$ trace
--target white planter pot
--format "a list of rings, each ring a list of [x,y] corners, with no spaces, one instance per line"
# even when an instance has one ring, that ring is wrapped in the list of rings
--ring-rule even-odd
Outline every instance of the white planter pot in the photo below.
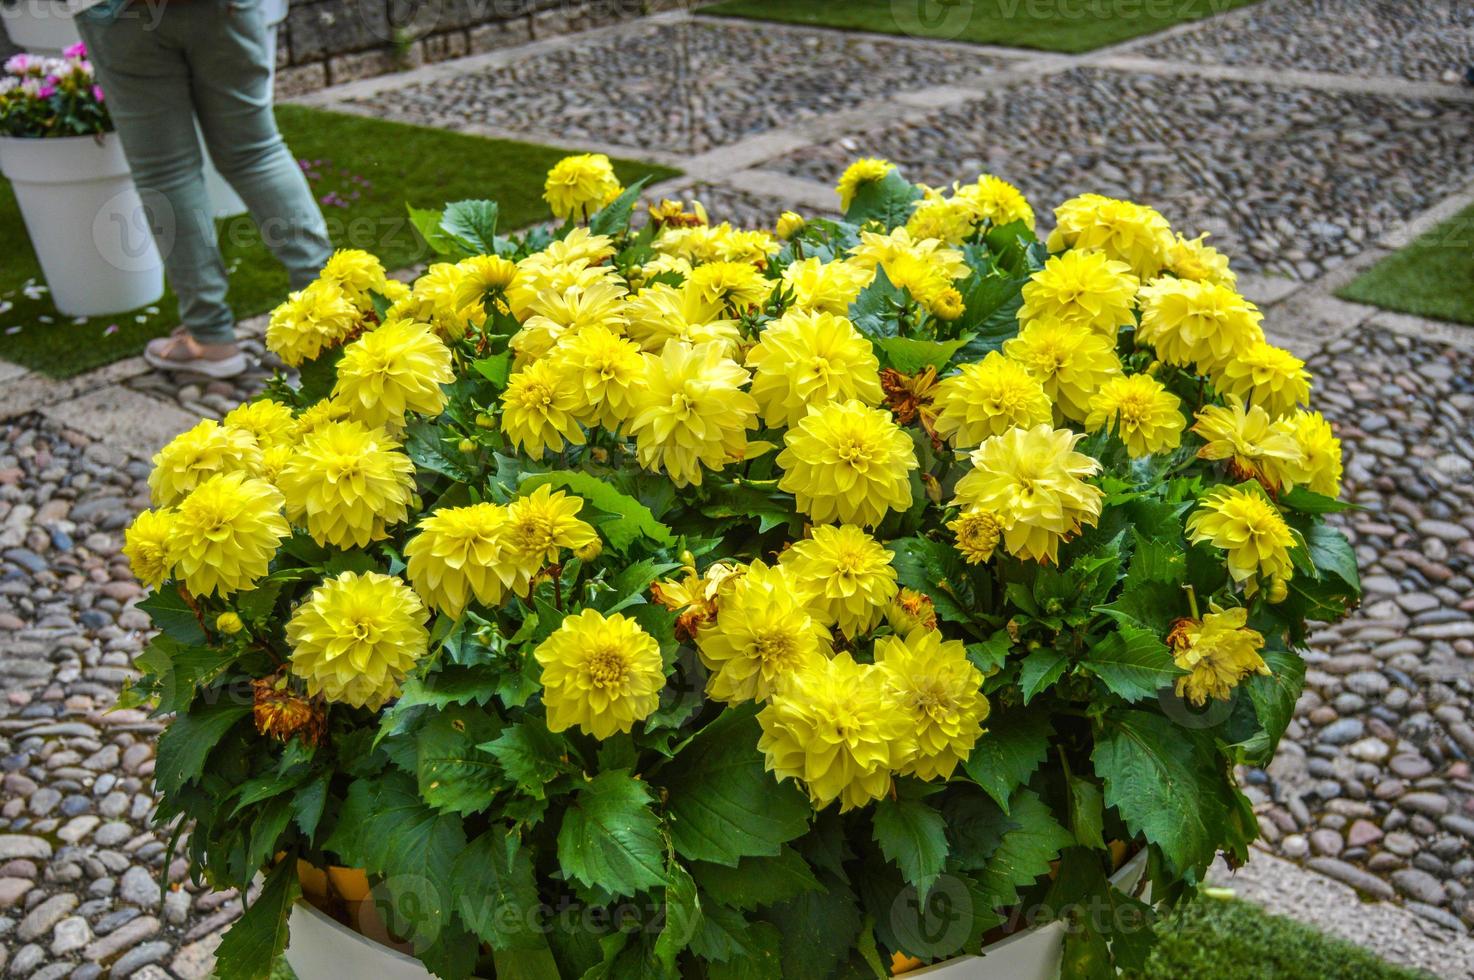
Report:
[[[27,230],[58,311],[69,316],[91,316],[126,312],[156,302],[163,293],[163,269],[117,135],[109,132],[100,139],[89,136],[39,139],[0,138],[0,170],[12,184]]]
[[[79,42],[80,37],[67,5],[57,0],[15,0],[10,4],[0,4],[0,18],[13,44],[20,49],[37,55],[60,56],[64,49]]]
[[[338,977],[371,977],[377,980],[435,980],[417,959],[360,935],[306,902],[297,902],[289,919],[290,939],[284,955],[299,980],[327,980]],[[904,977],[931,980],[1059,980],[1066,926],[1054,922],[1017,933],[982,949],[981,955],[968,955],[909,972]],[[1142,850],[1110,878],[1119,887],[1130,892],[1144,872],[1147,854]]]

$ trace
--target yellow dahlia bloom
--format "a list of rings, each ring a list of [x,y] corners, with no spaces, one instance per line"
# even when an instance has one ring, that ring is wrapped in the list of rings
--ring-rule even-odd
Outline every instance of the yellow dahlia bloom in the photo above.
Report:
[[[1094,330],[1113,340],[1120,326],[1134,323],[1134,299],[1140,284],[1126,263],[1114,260],[1101,252],[1071,251],[1048,259],[1042,269],[1032,275],[1022,289],[1023,304],[1016,315],[1022,324],[1037,319],[1053,320],[1068,326]]]
[[[879,181],[895,169],[894,165],[884,159],[874,158],[860,158],[849,165],[842,174],[836,186],[836,192],[840,199],[840,213],[848,211],[859,188],[866,184]]]
[[[542,359],[511,375],[502,397],[501,430],[515,447],[524,451],[533,459],[541,459],[547,450],[561,451],[567,443],[583,445],[586,437],[577,420],[578,414],[585,405],[584,397],[571,373],[553,359]]]
[[[954,186],[954,199],[965,201],[973,211],[975,223],[987,220],[994,228],[1020,220],[1032,231],[1035,226],[1035,213],[1026,198],[1014,185],[995,176],[985,174],[979,176],[976,182],[970,185]]]
[[[168,543],[174,520],[173,509],[165,508],[157,510],[145,510],[139,513],[125,533],[125,543],[121,551],[129,560],[131,570],[137,579],[148,588],[157,590],[170,575],[173,568],[168,558]]]
[[[499,605],[504,595],[504,583],[496,572],[496,566],[504,563],[500,536],[506,521],[506,508],[489,502],[459,507],[443,508],[424,517],[418,524],[418,533],[406,546],[404,552],[409,580],[417,592],[431,607],[452,617],[459,617],[472,598],[489,608]]]
[[[431,417],[440,415],[448,400],[441,386],[455,381],[449,348],[426,325],[404,320],[388,320],[347,346],[338,365],[333,397],[348,407],[353,416],[369,426],[403,425],[408,412],[414,412]]]
[[[792,211],[783,211],[775,223],[775,231],[779,239],[787,241],[802,231],[806,224],[806,220],[800,215]]]
[[[984,676],[969,662],[963,642],[945,639],[935,630],[918,629],[903,637],[883,637],[875,643],[875,661],[891,694],[900,704],[916,740],[916,752],[898,772],[903,775],[913,775],[923,780],[949,779],[959,763],[967,759],[983,731],[982,724],[989,714],[990,704],[980,691]]]
[[[610,236],[593,234],[587,227],[577,227],[565,236],[550,243],[540,252],[519,264],[519,268],[530,261],[539,259],[556,265],[580,262],[597,265],[612,257],[617,251]],[[604,274],[613,275],[615,270],[603,269]]]
[[[1343,469],[1341,444],[1330,425],[1319,412],[1296,412],[1289,421],[1304,459],[1301,473],[1297,474],[1297,482],[1303,482],[1310,491],[1334,498],[1339,496]]]
[[[682,577],[652,583],[650,589],[652,598],[666,608],[679,614],[674,629],[677,639],[693,640],[703,626],[711,621],[717,614],[717,597],[745,572],[747,568],[722,561],[713,562],[704,573],[697,573],[692,555],[687,551],[683,555]]]
[[[371,291],[383,294],[387,273],[379,259],[370,253],[359,249],[339,249],[330,257],[321,270],[320,278],[336,284],[347,298],[361,311],[368,312],[374,309]]]
[[[1288,351],[1261,340],[1248,346],[1221,364],[1213,376],[1214,386],[1221,392],[1234,395],[1253,405],[1261,406],[1270,416],[1277,418],[1292,414],[1298,405],[1309,403],[1311,379],[1303,361]]]
[[[270,399],[259,399],[239,405],[224,416],[222,426],[247,431],[263,451],[275,446],[289,445],[295,439],[296,420],[290,407]]]
[[[904,226],[910,234],[919,238],[934,238],[953,245],[961,243],[972,234],[978,222],[975,210],[969,201],[958,196],[946,197],[941,190],[922,185],[923,197],[913,203],[913,211]]]
[[[295,454],[279,474],[279,484],[286,497],[288,512],[294,522],[304,526],[317,543],[345,548],[362,547],[388,536],[387,527],[405,521],[414,491],[414,468],[409,458],[400,449],[400,443],[382,429],[366,427],[357,421],[329,422],[303,438]]]
[[[481,301],[466,302],[472,296],[466,285],[468,274],[461,266],[451,263],[435,262],[416,280],[410,293],[394,303],[387,312],[387,320],[410,320],[429,324],[442,339],[449,343],[464,337],[470,325],[485,323],[486,312]]]
[[[1237,277],[1230,267],[1229,258],[1204,242],[1207,235],[1203,234],[1194,239],[1186,239],[1180,236],[1174,236],[1174,241],[1168,257],[1167,269],[1179,278],[1213,283],[1230,288],[1236,287]]]
[[[1274,504],[1252,483],[1248,489],[1220,485],[1205,494],[1187,521],[1187,530],[1192,543],[1207,542],[1226,552],[1230,575],[1236,584],[1242,584],[1254,578],[1287,581],[1294,575],[1290,550],[1297,545],[1296,536]]]
[[[360,326],[363,314],[337,283],[320,278],[299,291],[290,293],[287,299],[271,312],[265,335],[266,347],[288,365],[294,367],[319,356],[323,350],[337,346]]]
[[[850,263],[871,273],[878,266],[884,267],[893,284],[900,285],[900,280],[912,275],[919,281],[932,278],[947,283],[970,276],[971,271],[962,252],[936,239],[913,237],[903,225],[885,233],[862,230],[860,243],[851,249]],[[914,272],[899,267],[898,260],[903,260],[916,267]]]
[[[857,526],[847,524],[815,526],[810,538],[797,542],[780,556],[781,563],[791,574],[795,584],[823,624],[836,626],[845,636],[852,639],[869,632],[879,623],[887,606],[898,592],[897,573],[890,563],[894,554]]]
[[[293,442],[297,441],[314,432],[328,423],[345,420],[349,417],[349,410],[344,404],[328,396],[302,410],[297,417],[293,433]]]
[[[256,475],[270,483],[277,484],[280,474],[296,451],[295,441],[271,446],[262,452],[261,464]]]
[[[609,266],[592,265],[586,257],[557,262],[549,258],[549,253],[545,251],[531,255],[517,263],[517,271],[512,283],[506,288],[504,298],[510,310],[517,319],[525,321],[531,314],[531,305],[540,297],[548,293],[559,294],[571,288],[587,289],[606,281],[619,285],[617,270]]]
[[[1017,336],[1004,343],[1003,352],[1029,370],[1040,382],[1061,417],[1080,423],[1088,416],[1091,398],[1111,379],[1120,376],[1122,367],[1111,340],[1100,333],[1041,318],[1027,323]]]
[[[688,285],[675,287],[665,283],[655,283],[628,298],[625,312],[628,319],[627,333],[645,351],[658,354],[669,340],[677,340],[694,345],[711,342],[719,343],[725,356],[736,357],[741,338],[737,320],[723,318],[722,301],[704,298],[699,292]]]
[[[245,429],[222,425],[211,419],[205,419],[167,443],[152,459],[153,467],[148,479],[153,504],[160,507],[174,504],[207,479],[218,474],[237,472],[255,475],[261,463],[261,450],[252,434]]]
[[[1254,305],[1230,288],[1213,283],[1163,277],[1144,285],[1137,295],[1142,317],[1136,340],[1152,345],[1161,360],[1182,367],[1195,367],[1202,373],[1212,373],[1265,339],[1261,325],[1262,315]]]
[[[598,424],[614,432],[634,416],[639,389],[644,383],[645,364],[639,345],[604,326],[595,326],[584,328],[563,339],[550,355],[554,370],[571,377],[580,402],[575,414],[578,419],[588,425]]]
[[[686,286],[705,302],[719,303],[723,308],[737,310],[762,306],[772,292],[774,283],[766,278],[754,265],[744,262],[719,261],[696,266],[687,278]]]
[[[883,262],[882,268],[893,285],[910,293],[913,298],[930,312],[943,319],[954,319],[961,314],[962,296],[951,285],[952,281],[944,267],[937,264],[927,255],[903,251]]]
[[[992,514],[1002,530],[1004,549],[1017,557],[1055,564],[1059,544],[1077,535],[1084,526],[1095,526],[1101,511],[1103,491],[1083,481],[1100,471],[1099,462],[1074,450],[1083,435],[1064,429],[1054,429],[1046,422],[1030,429],[1015,428],[985,441],[970,456],[972,469],[957,482],[954,504]]]
[[[575,726],[601,740],[620,732],[627,732],[656,710],[665,681],[664,665],[658,643],[634,621],[616,612],[607,617],[591,608],[565,618],[560,626],[536,648],[534,655],[542,669],[540,678],[549,731],[560,732]]]
[[[726,221],[714,227],[704,223],[681,226],[666,225],[651,244],[662,255],[684,259],[692,265],[709,262],[734,262],[765,266],[769,257],[779,251],[781,247],[773,236],[764,231],[737,229]]]
[[[1052,405],[1040,381],[1019,363],[995,351],[988,353],[982,361],[961,365],[959,373],[943,380],[937,387],[934,402],[936,408],[935,431],[956,448],[975,447],[988,437],[999,434],[1015,426],[1029,427],[1052,420]]]
[[[782,273],[783,288],[792,292],[796,309],[826,312],[844,316],[864,286],[873,278],[873,269],[866,269],[843,260],[825,262],[815,256],[789,263]]]
[[[851,523],[871,528],[880,523],[889,509],[906,510],[913,502],[909,473],[918,467],[913,442],[885,410],[870,408],[854,399],[815,406],[797,425],[785,432],[785,448],[776,460],[784,473],[777,486],[795,495],[797,509],[817,523]]]
[[[641,465],[649,471],[665,471],[678,487],[701,484],[703,468],[717,470],[746,456],[746,429],[757,428],[757,402],[742,387],[749,381],[748,371],[727,356],[718,342],[693,346],[670,340],[659,355],[645,354],[645,378],[636,400],[636,411],[629,428],[636,441],[636,452]]]
[[[549,172],[545,181],[543,198],[549,205],[553,215],[561,220],[575,215],[586,219],[619,196],[623,189],[613,170],[611,162],[605,154],[578,154],[562,158]]]
[[[1047,239],[1048,251],[1058,252],[1068,248],[1103,252],[1113,259],[1125,262],[1141,281],[1155,278],[1167,262],[1175,240],[1168,223],[1162,215],[1150,207],[1094,194],[1084,194],[1066,201],[1055,210],[1056,226]]]
[[[237,472],[211,477],[190,493],[176,508],[167,540],[165,561],[191,594],[223,596],[250,588],[265,575],[280,542],[292,533],[281,512],[284,504],[282,493],[265,481]]]
[[[788,678],[813,661],[829,656],[830,634],[806,606],[793,575],[787,569],[754,560],[742,573],[726,579],[717,599],[715,616],[696,632],[696,644],[703,663],[712,671],[706,689],[709,698],[732,704],[767,700]]]
[[[856,663],[847,651],[830,658],[818,660],[794,675],[757,716],[762,732],[757,748],[765,755],[765,767],[780,779],[791,778],[804,787],[817,810],[839,799],[841,812],[861,807],[891,791],[892,773],[904,767],[916,750],[913,722],[884,682],[881,667]]]
[[[955,519],[946,525],[954,534],[956,548],[968,564],[980,564],[991,560],[1001,538],[1002,529],[997,518],[990,512],[972,507],[964,511]]]
[[[587,285],[572,285],[560,290],[548,289],[537,295],[527,306],[524,330],[550,332],[555,338],[565,332],[572,332],[590,326],[602,326],[617,332],[623,332],[626,324],[624,305],[627,288],[621,284],[604,278]]]
[[[578,551],[599,541],[595,528],[577,516],[584,505],[583,499],[545,484],[514,500],[506,507],[505,522],[500,531],[501,554],[494,566],[504,585],[523,596],[529,593],[533,579],[544,567],[561,563],[563,551]]]
[[[926,594],[907,588],[901,588],[888,607],[885,614],[887,623],[896,634],[903,636],[918,628],[932,630],[938,629],[938,622],[933,601]]]
[[[376,710],[400,692],[400,682],[428,651],[427,611],[416,594],[398,578],[374,572],[360,574],[347,571],[315,588],[307,601],[298,606],[285,628],[290,651],[289,671],[305,681],[310,694],[334,702]]]
[[[1211,460],[1227,460],[1230,473],[1237,479],[1255,479],[1274,489],[1288,490],[1303,477],[1305,458],[1296,438],[1293,424],[1287,420],[1274,420],[1259,406],[1245,406],[1242,401],[1229,394],[1226,406],[1208,405],[1198,412],[1192,431],[1206,442],[1198,451],[1199,458]]]
[[[1178,696],[1200,706],[1210,698],[1226,700],[1234,687],[1251,674],[1270,675],[1270,670],[1259,652],[1264,644],[1264,636],[1246,626],[1248,610],[1242,606],[1223,610],[1215,606],[1201,621],[1183,620],[1175,626],[1169,638],[1175,664],[1189,673],[1176,679],[1175,689]]]
[[[855,398],[869,405],[876,405],[884,398],[879,381],[879,363],[870,342],[860,334],[847,318],[823,312],[814,313],[792,310],[763,327],[758,343],[747,352],[746,366],[754,372],[751,390],[764,422],[773,427],[794,425],[805,416],[812,405]]]
[[[457,283],[453,301],[457,309],[484,307],[487,295],[505,290],[515,278],[518,270],[516,264],[505,258],[493,255],[480,255],[467,258],[455,264],[461,274]]]
[[[1144,374],[1116,376],[1105,382],[1090,401],[1090,410],[1084,422],[1087,432],[1095,432],[1103,428],[1118,435],[1131,458],[1140,458],[1177,448],[1187,421],[1179,410],[1180,399],[1169,391],[1154,377]]]

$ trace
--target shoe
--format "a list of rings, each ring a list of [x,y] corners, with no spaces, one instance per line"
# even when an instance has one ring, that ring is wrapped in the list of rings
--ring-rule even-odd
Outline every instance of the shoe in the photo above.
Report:
[[[144,360],[152,367],[164,371],[193,373],[217,379],[231,378],[243,373],[248,366],[246,358],[236,343],[216,344],[201,344],[194,340],[182,326],[176,329],[170,336],[149,341],[143,353]]]

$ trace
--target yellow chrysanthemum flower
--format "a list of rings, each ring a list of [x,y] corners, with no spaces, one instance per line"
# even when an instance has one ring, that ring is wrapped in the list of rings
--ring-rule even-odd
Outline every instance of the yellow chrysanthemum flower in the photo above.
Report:
[[[915,629],[935,630],[939,628],[933,601],[923,593],[907,588],[902,588],[888,606],[885,614],[887,623],[896,634],[904,636]]]
[[[861,158],[850,164],[842,174],[836,186],[836,192],[840,199],[840,208],[841,214],[848,211],[859,188],[866,184],[882,180],[886,175],[895,170],[895,166],[888,161],[878,158]]]
[[[572,285],[560,290],[544,290],[527,305],[524,331],[540,330],[553,334],[555,338],[565,331],[572,332],[591,326],[602,326],[619,333],[625,330],[625,297],[628,289],[622,284],[606,279],[601,279],[586,285]]]
[[[470,297],[466,283],[469,275],[461,266],[451,263],[434,263],[416,280],[410,293],[394,303],[387,312],[387,320],[410,320],[429,324],[442,339],[451,343],[464,337],[471,325],[484,323],[487,314],[481,301],[466,302]]]
[[[856,400],[817,405],[794,427],[785,432],[785,448],[776,461],[783,471],[778,487],[795,495],[797,509],[819,524],[839,522],[874,528],[890,509],[906,510],[913,502],[909,473],[918,467],[913,442],[885,410],[871,408]]]
[[[424,517],[418,524],[418,533],[405,548],[408,578],[417,592],[431,607],[452,617],[459,617],[472,598],[490,608],[499,605],[504,595],[504,584],[495,569],[503,560],[500,536],[507,519],[506,508],[489,502],[459,507],[443,508]]]
[[[664,227],[652,243],[657,252],[670,257],[683,259],[692,265],[711,262],[732,262],[750,264],[760,268],[766,265],[768,258],[779,251],[781,247],[771,234],[761,231],[734,228],[728,221],[716,226],[704,224]]]
[[[1186,420],[1179,410],[1180,399],[1169,391],[1155,378],[1145,374],[1137,374],[1110,378],[1090,400],[1090,410],[1084,422],[1087,432],[1096,432],[1103,427],[1118,436],[1132,458],[1140,458],[1179,447]]]
[[[956,548],[968,564],[980,564],[990,561],[1002,536],[1002,529],[997,518],[990,512],[970,507],[946,525],[954,534]]]
[[[973,210],[976,224],[986,219],[994,228],[1020,220],[1032,231],[1035,226],[1035,213],[1026,198],[1014,185],[995,176],[985,174],[979,176],[976,182],[970,185],[954,186],[954,198],[965,201]]]
[[[289,665],[290,672],[305,681],[310,694],[334,702],[376,710],[400,692],[400,683],[428,650],[429,636],[425,624],[429,614],[417,595],[400,579],[376,572],[358,573],[348,571],[325,581],[295,610],[285,629],[291,651]]]
[[[281,491],[264,481],[238,472],[211,477],[192,491],[176,508],[167,540],[165,560],[174,575],[193,595],[225,595],[252,588],[257,580],[266,575],[279,543],[292,532],[281,512],[285,502]]]
[[[559,294],[571,288],[588,289],[602,282],[611,282],[619,286],[617,270],[609,266],[591,265],[589,259],[579,258],[560,263],[550,260],[548,251],[544,251],[530,256],[518,262],[513,282],[506,288],[504,297],[511,312],[520,320],[526,320],[531,314],[531,305],[545,294]]]
[[[279,484],[286,497],[288,512],[294,522],[303,525],[318,544],[360,548],[387,536],[387,527],[405,521],[414,491],[414,469],[409,457],[400,450],[400,444],[382,429],[366,427],[357,421],[329,422],[303,438],[299,447],[279,476]]]
[[[288,365],[294,367],[319,356],[323,350],[337,346],[360,327],[363,313],[336,282],[320,278],[299,291],[291,293],[286,300],[271,312],[265,334],[266,347]]]
[[[1137,334],[1137,341],[1152,345],[1161,360],[1182,367],[1195,367],[1201,372],[1210,374],[1265,339],[1261,325],[1262,315],[1255,306],[1230,288],[1213,283],[1163,277],[1148,283],[1138,293],[1141,321]]]
[[[1101,251],[1112,258],[1126,263],[1137,277],[1144,282],[1155,277],[1167,262],[1174,243],[1174,238],[1169,224],[1162,215],[1150,207],[1094,194],[1084,194],[1066,201],[1055,210],[1056,226],[1047,239],[1047,248],[1054,253],[1068,248]]]
[[[561,563],[563,552],[586,548],[599,540],[594,528],[578,516],[584,504],[583,499],[545,484],[512,501],[506,508],[505,522],[500,532],[501,557],[494,567],[506,587],[524,597],[529,593],[533,580],[544,567]]]
[[[390,319],[347,346],[338,365],[333,397],[348,407],[352,415],[369,426],[402,426],[409,411],[435,418],[443,411],[448,399],[441,386],[455,381],[449,349],[429,327],[412,321]]]
[[[958,196],[947,197],[941,190],[922,185],[923,197],[913,203],[913,211],[905,223],[905,227],[910,234],[918,238],[934,238],[953,245],[961,243],[971,235],[977,224],[975,209],[969,201]]]
[[[995,351],[990,353],[980,362],[963,364],[957,374],[943,380],[937,387],[934,402],[937,412],[934,426],[936,433],[958,448],[975,447],[988,437],[999,434],[1015,426],[1029,427],[1052,420],[1052,404],[1041,382],[1020,363]]]
[[[696,644],[703,663],[712,671],[706,689],[708,697],[731,704],[767,700],[790,677],[816,659],[829,656],[830,635],[805,604],[792,574],[787,569],[754,560],[741,574],[727,578],[716,603],[716,614],[696,633]]]
[[[882,266],[887,277],[893,285],[910,293],[913,298],[930,312],[944,319],[955,319],[961,312],[961,296],[952,286],[945,268],[934,263],[929,256],[910,252],[902,252],[888,259]]]
[[[775,223],[775,231],[778,238],[787,241],[802,231],[806,224],[804,217],[792,211],[783,211]]]
[[[938,631],[918,629],[903,637],[886,637],[875,642],[875,662],[892,696],[898,701],[913,731],[917,751],[898,773],[912,775],[923,780],[949,779],[959,763],[967,759],[983,731],[982,722],[989,716],[990,704],[980,691],[983,680],[981,672],[969,661],[963,642],[943,639]]]
[[[913,237],[903,225],[886,233],[862,231],[860,243],[852,248],[849,263],[872,273],[878,266],[884,268],[891,282],[899,287],[905,280],[916,287],[911,293],[919,300],[923,299],[919,292],[938,291],[956,280],[965,278],[972,273],[961,250],[948,247],[938,239],[918,239]]]
[[[1022,364],[1039,380],[1061,417],[1080,423],[1088,416],[1090,400],[1105,383],[1121,374],[1121,364],[1110,339],[1097,332],[1044,319],[1027,323],[1016,337],[1004,342],[1003,353]]]
[[[534,459],[540,459],[549,450],[560,452],[567,444],[584,445],[586,436],[576,420],[585,403],[574,377],[560,363],[544,358],[511,375],[502,397],[501,430],[513,444]]]
[[[1230,395],[1225,406],[1209,405],[1199,411],[1191,431],[1206,442],[1198,451],[1199,458],[1211,460],[1227,460],[1230,474],[1237,479],[1255,479],[1275,490],[1287,490],[1303,478],[1305,458],[1296,438],[1293,424],[1287,420],[1272,420],[1260,406],[1245,406],[1243,402]]]
[[[883,680],[881,667],[856,663],[847,651],[830,658],[819,660],[794,675],[757,716],[762,732],[757,748],[765,755],[765,767],[780,779],[791,778],[804,787],[817,810],[839,799],[841,813],[862,806],[886,795],[892,788],[892,773],[904,767],[916,750],[913,722]]]
[[[1330,425],[1319,412],[1296,412],[1290,419],[1296,440],[1304,458],[1302,470],[1297,479],[1313,492],[1334,498],[1339,496],[1343,469],[1341,444]]]
[[[1053,320],[1068,326],[1094,330],[1113,340],[1120,326],[1134,323],[1134,299],[1140,284],[1126,263],[1114,260],[1102,252],[1070,251],[1047,260],[1043,268],[1032,275],[1022,288],[1023,303],[1017,315],[1022,324],[1038,319]]]
[[[1234,395],[1253,405],[1261,406],[1271,416],[1277,418],[1291,414],[1297,406],[1308,403],[1310,395],[1311,377],[1303,361],[1288,351],[1259,340],[1222,363],[1213,375],[1214,386],[1221,392]]]
[[[153,505],[160,507],[176,503],[204,481],[218,474],[238,472],[254,475],[258,472],[261,460],[260,448],[252,434],[243,428],[222,425],[211,419],[205,419],[167,443],[152,459],[153,467],[148,479]]]
[[[1214,283],[1229,288],[1235,288],[1238,276],[1231,270],[1228,256],[1206,244],[1207,233],[1192,240],[1175,235],[1173,245],[1169,252],[1167,267],[1178,278]]]
[[[718,303],[725,309],[740,310],[762,306],[772,292],[774,283],[768,279],[754,266],[745,262],[718,261],[696,266],[687,278],[685,285],[704,301]]]
[[[224,416],[222,426],[243,430],[251,434],[260,449],[264,451],[272,447],[291,444],[295,439],[296,420],[290,407],[270,399],[260,399],[239,405]]]
[[[322,268],[320,278],[334,283],[340,287],[346,297],[362,312],[368,312],[374,309],[371,292],[383,293],[387,275],[385,268],[377,257],[366,251],[357,249],[340,249],[335,251]]]
[[[278,482],[280,474],[296,451],[296,442],[290,442],[269,447],[262,452],[261,464],[256,475],[270,483],[274,484]]]
[[[779,556],[783,567],[790,571],[796,584],[822,623],[835,626],[847,637],[854,638],[869,632],[879,623],[887,606],[898,592],[897,572],[890,562],[895,555],[856,525],[816,526],[810,538],[797,542]]]
[[[704,298],[699,292],[688,285],[675,287],[665,283],[655,283],[628,298],[625,312],[628,319],[627,334],[647,352],[658,353],[663,350],[667,341],[676,340],[694,345],[712,342],[719,344],[725,357],[736,357],[741,339],[738,321],[724,318],[721,300]]]
[[[645,364],[639,345],[604,326],[585,327],[562,340],[550,355],[554,369],[571,377],[581,402],[575,416],[587,425],[599,425],[617,432],[635,413],[639,389],[644,383]]]
[[[1261,633],[1246,627],[1248,610],[1242,606],[1223,610],[1215,607],[1200,620],[1182,620],[1175,625],[1169,638],[1175,664],[1189,673],[1176,679],[1176,694],[1201,707],[1210,698],[1224,700],[1229,698],[1234,687],[1251,674],[1270,675],[1270,670],[1260,654],[1265,641]]]
[[[572,230],[565,236],[548,244],[542,251],[519,264],[519,269],[529,261],[540,260],[556,265],[583,262],[596,266],[614,255],[617,250],[611,236],[594,234],[587,227],[580,227]],[[615,275],[614,269],[600,270],[608,275]]]
[[[594,153],[571,155],[560,160],[548,173],[544,187],[544,198],[556,218],[563,219],[574,216],[586,219],[619,196],[623,190],[607,155]]]
[[[293,433],[293,442],[299,441],[328,423],[345,420],[349,415],[348,407],[333,398],[329,397],[320,400],[302,410],[297,417]]]
[[[1251,583],[1256,578],[1288,582],[1294,573],[1290,552],[1299,542],[1278,509],[1254,483],[1244,488],[1221,485],[1208,491],[1188,519],[1187,530],[1192,543],[1207,542],[1227,553],[1228,568],[1233,581],[1238,584]]]
[[[121,551],[129,560],[131,570],[136,578],[148,588],[157,590],[172,572],[172,565],[168,558],[168,543],[174,521],[173,509],[164,508],[157,510],[145,510],[139,513],[125,533],[125,543]]]
[[[1057,546],[1078,534],[1084,526],[1094,526],[1099,518],[1104,492],[1083,481],[1100,470],[1099,462],[1074,450],[1083,435],[1042,424],[1029,429],[1016,428],[987,440],[969,456],[973,468],[957,482],[954,504],[992,514],[1002,530],[1005,549],[1014,556],[1051,564],[1058,563]]]
[[[505,289],[510,286],[518,271],[516,264],[505,258],[493,255],[479,255],[462,260],[455,265],[461,274],[458,281],[453,301],[457,309],[472,308],[484,305],[488,295]]]
[[[783,287],[793,293],[793,304],[797,309],[826,312],[844,316],[864,286],[873,278],[873,269],[867,269],[843,260],[825,262],[815,256],[789,263],[782,273]]]
[[[536,648],[534,655],[542,669],[540,679],[548,729],[558,733],[574,726],[600,740],[631,729],[657,709],[665,679],[664,666],[658,643],[634,621],[616,612],[607,617],[591,608],[565,618],[556,630]]]
[[[749,379],[748,371],[727,356],[719,343],[692,345],[670,340],[659,355],[645,354],[646,369],[629,432],[637,439],[636,452],[641,465],[649,471],[665,471],[678,487],[701,484],[703,468],[717,470],[746,456],[746,429],[757,428],[757,402],[743,388]]]
[[[813,405],[856,398],[872,407],[882,401],[878,361],[870,342],[860,334],[847,318],[823,312],[811,313],[792,309],[763,328],[758,343],[747,352],[746,364],[753,372],[751,395],[756,399],[763,421],[774,427],[796,425]]]

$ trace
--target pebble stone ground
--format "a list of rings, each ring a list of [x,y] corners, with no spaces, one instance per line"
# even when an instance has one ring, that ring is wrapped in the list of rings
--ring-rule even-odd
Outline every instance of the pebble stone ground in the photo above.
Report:
[[[1448,69],[1474,61],[1474,10],[1455,0],[1268,0],[1200,23],[1076,58],[671,14],[314,93],[305,103],[662,161],[685,172],[650,195],[700,197],[715,218],[767,225],[782,208],[832,213],[832,176],[853,155],[884,154],[936,183],[988,169],[1022,185],[1041,215],[1079,189],[1126,194],[1160,205],[1181,229],[1209,231],[1233,253],[1274,337],[1312,361],[1320,403],[1346,443],[1347,494],[1365,509],[1342,516],[1366,575],[1367,602],[1349,621],[1314,634],[1305,695],[1275,763],[1244,774],[1273,854],[1243,882],[1255,899],[1368,944],[1387,957],[1446,976],[1474,976],[1474,723],[1474,332],[1336,301],[1332,290],[1411,234],[1474,200],[1474,93],[1453,83]],[[220,931],[238,912],[238,897],[192,887],[149,823],[153,719],[108,709],[145,637],[138,590],[118,552],[123,526],[146,501],[146,458],[200,415],[218,416],[258,388],[270,369],[255,338],[247,341],[258,367],[232,383],[156,376],[135,358],[63,383],[0,365],[0,975],[34,978],[207,976]]]

